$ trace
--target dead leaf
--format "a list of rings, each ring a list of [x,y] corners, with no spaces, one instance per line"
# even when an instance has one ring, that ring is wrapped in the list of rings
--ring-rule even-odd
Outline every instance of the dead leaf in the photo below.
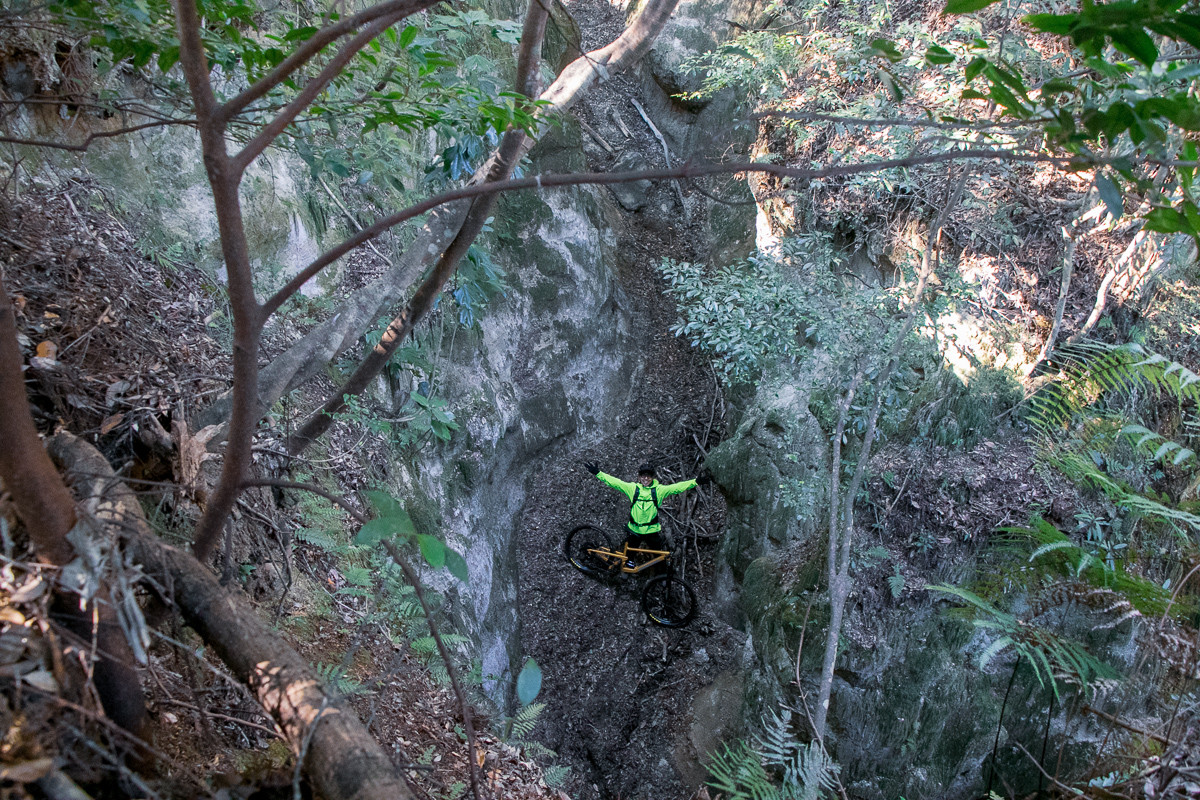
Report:
[[[105,395],[105,399],[106,407],[111,408],[119,397],[131,388],[130,382],[125,380],[120,380],[108,386]]]
[[[36,350],[36,356],[47,359],[52,361],[56,359],[58,349],[56,343],[46,340],[38,344]]]
[[[43,315],[45,319],[59,319],[60,315],[49,311],[45,311]]]
[[[103,435],[109,433],[123,421],[124,417],[124,413],[117,413],[104,419],[100,427],[100,434]]]
[[[6,780],[21,783],[31,783],[39,780],[49,774],[55,765],[52,758],[41,758],[33,760],[0,767],[0,780]]]
[[[47,693],[58,693],[58,685],[52,674],[44,669],[40,669],[21,676],[22,680],[29,684],[35,688]]]
[[[18,314],[23,314],[27,301],[23,295],[18,294],[11,296],[11,301]]]

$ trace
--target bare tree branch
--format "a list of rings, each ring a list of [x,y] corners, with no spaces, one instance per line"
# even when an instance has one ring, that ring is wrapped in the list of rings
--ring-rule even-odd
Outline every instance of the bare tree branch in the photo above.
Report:
[[[911,127],[951,130],[965,130],[982,131],[998,129],[1003,130],[1030,126],[1035,122],[1031,120],[1017,120],[1000,122],[964,120],[960,122],[926,120],[907,118],[865,118],[827,114],[815,112],[781,111],[766,110],[749,115],[749,119],[753,120],[782,118],[803,121],[827,122],[858,126]]]
[[[854,508],[865,474],[887,385],[897,365],[905,341],[921,313],[920,302],[933,270],[935,249],[951,209],[956,205],[968,179],[969,171],[965,166],[956,184],[950,189],[946,200],[929,232],[922,260],[920,275],[910,303],[910,311],[887,356],[886,367],[876,379],[876,397],[868,417],[854,472],[846,491],[840,494],[841,452],[841,439],[852,400],[864,377],[861,366],[849,385],[840,408],[830,467],[830,538],[827,557],[831,611],[814,722],[814,736],[823,743],[826,732],[826,723],[845,603],[850,590],[849,565],[854,529]]]
[[[403,17],[436,4],[442,0],[390,0],[376,5],[321,29],[301,45],[266,75],[218,109],[216,119],[225,123],[256,100],[264,96],[333,41],[379,18],[398,13]]]
[[[85,152],[93,142],[99,139],[116,137],[152,128],[176,125],[181,125],[194,127],[196,123],[192,120],[161,120],[108,131],[91,132],[82,142],[74,144],[42,140],[25,139],[4,136],[0,136],[0,143],[41,147],[76,152]]]
[[[271,143],[291,124],[300,113],[315,101],[322,91],[339,75],[354,56],[389,27],[420,8],[432,5],[442,0],[422,0],[413,4],[416,8],[399,11],[382,16],[369,24],[340,50],[318,74],[308,81],[296,97],[266,125],[260,131],[232,160],[232,166],[239,174]]]
[[[206,173],[212,191],[228,285],[228,294],[233,315],[233,403],[226,448],[220,480],[208,500],[195,531],[193,551],[202,562],[210,556],[236,500],[241,480],[249,465],[257,415],[258,353],[260,347],[263,315],[255,297],[248,249],[239,197],[240,172],[232,166],[226,148],[225,125],[214,116],[216,107],[200,32],[200,22],[195,0],[175,0],[180,47],[180,59],[195,106]]]

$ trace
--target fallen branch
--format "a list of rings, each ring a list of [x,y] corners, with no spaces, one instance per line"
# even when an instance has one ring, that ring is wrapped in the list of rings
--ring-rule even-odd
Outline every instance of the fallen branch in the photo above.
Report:
[[[183,616],[240,681],[246,683],[296,752],[300,752],[306,740],[310,741],[303,767],[316,792],[330,800],[414,799],[408,786],[388,756],[353,713],[324,694],[319,676],[288,643],[261,620],[254,608],[240,596],[224,589],[213,575],[189,554],[164,544],[151,533],[134,493],[118,478],[100,452],[82,440],[64,432],[46,443],[51,454],[73,477],[78,494],[101,502],[109,518],[121,521],[129,550],[151,578],[172,589],[172,600]]]
[[[650,118],[640,102],[635,98],[630,98],[630,101],[649,128],[661,146],[664,156],[665,165],[669,170],[672,161],[667,143],[664,136]],[[685,202],[680,183],[675,181],[674,185],[680,205],[684,215],[685,223],[689,221],[689,210]]]

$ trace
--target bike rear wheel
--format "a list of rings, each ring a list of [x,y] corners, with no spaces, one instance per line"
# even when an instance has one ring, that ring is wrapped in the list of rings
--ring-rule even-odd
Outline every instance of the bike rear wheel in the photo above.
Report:
[[[590,551],[595,550],[613,550],[612,540],[606,532],[594,525],[581,525],[570,531],[564,542],[564,553],[571,564],[585,574],[599,576],[608,575],[610,565],[606,560]]]
[[[657,577],[648,582],[642,596],[642,608],[652,622],[665,627],[683,627],[694,619],[698,607],[696,595],[692,587],[680,577],[668,574]]]

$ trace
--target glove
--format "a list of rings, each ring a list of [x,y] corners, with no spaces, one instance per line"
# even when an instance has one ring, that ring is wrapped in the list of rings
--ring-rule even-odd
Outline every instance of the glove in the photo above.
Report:
[[[584,463],[584,468],[591,474],[595,475],[599,474],[600,470],[597,464],[594,462],[589,461]]]
[[[712,477],[707,473],[703,473],[696,478],[696,482],[698,486],[705,486],[709,485],[712,481]]]

